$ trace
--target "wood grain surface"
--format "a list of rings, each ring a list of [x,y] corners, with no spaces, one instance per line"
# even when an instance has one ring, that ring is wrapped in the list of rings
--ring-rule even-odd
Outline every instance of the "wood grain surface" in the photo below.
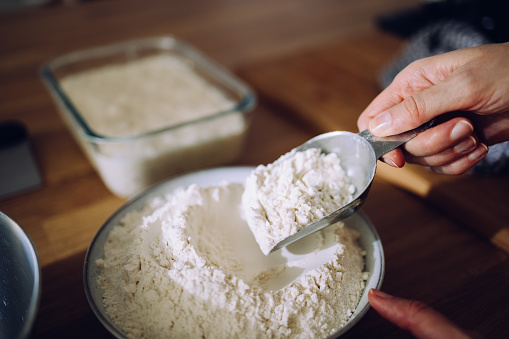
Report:
[[[261,101],[255,110],[244,155],[234,165],[268,163],[316,134],[330,117],[318,114],[305,124],[295,113],[303,108],[311,113],[341,107],[342,129],[355,129],[356,114],[377,94],[376,65],[381,65],[396,53],[402,42],[378,31],[373,23],[378,15],[416,5],[418,0],[319,0],[285,0],[279,1],[259,0],[178,1],[168,0],[134,1],[105,0],[54,4],[0,15],[0,122],[16,118],[27,126],[44,182],[42,188],[0,201],[0,210],[16,220],[32,238],[39,255],[42,271],[42,295],[34,333],[34,338],[111,338],[110,334],[95,317],[86,300],[83,287],[83,261],[87,249],[100,226],[125,201],[116,197],[108,191],[59,118],[56,108],[38,76],[38,69],[47,60],[70,51],[144,37],[172,34],[190,43],[224,66],[244,77],[245,71],[283,60],[292,60],[303,65],[291,68],[292,72],[276,69],[279,88],[292,83],[293,94],[274,88],[276,95],[260,91]],[[385,252],[386,270],[383,289],[393,294],[426,302],[466,329],[474,331],[487,338],[509,338],[509,283],[509,255],[467,230],[465,222],[415,194],[398,188],[383,176],[377,176],[363,209],[379,232]],[[408,333],[392,325],[372,310],[347,336],[353,338],[409,338]],[[331,76],[336,60],[317,63],[311,56],[323,48],[340,47],[343,42],[351,47],[330,57],[341,57],[342,74],[348,82],[337,81]],[[317,80],[304,79],[293,70],[307,71],[313,63]],[[315,83],[330,80],[326,90],[315,91]],[[298,97],[299,103],[291,107],[290,95]],[[261,89],[260,82],[251,77],[253,86]],[[461,215],[464,205],[453,206]],[[507,203],[507,194],[501,194],[500,201]],[[470,190],[459,183],[457,189]]]

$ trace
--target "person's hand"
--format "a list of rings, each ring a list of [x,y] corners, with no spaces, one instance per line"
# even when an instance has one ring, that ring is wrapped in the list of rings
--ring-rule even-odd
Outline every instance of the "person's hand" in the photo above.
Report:
[[[428,166],[436,172],[450,174],[460,174],[465,172],[481,160],[488,152],[487,146],[509,140],[509,43],[463,49],[415,61],[399,73],[388,87],[378,95],[359,117],[358,126],[361,131],[369,127],[372,134],[378,136],[394,135],[415,128],[437,116],[439,124],[427,130],[408,142],[402,147],[386,154],[382,160],[395,167],[402,167],[407,162]]]
[[[375,289],[370,289],[368,296],[371,305],[380,315],[404,330],[408,330],[416,337],[420,339],[468,339],[479,338],[478,336],[469,333],[460,328],[445,317],[423,303],[418,301],[408,300],[395,297]]]

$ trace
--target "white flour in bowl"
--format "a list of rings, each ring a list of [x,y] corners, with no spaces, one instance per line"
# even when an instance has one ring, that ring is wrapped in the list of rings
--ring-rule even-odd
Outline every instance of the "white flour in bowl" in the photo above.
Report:
[[[261,250],[266,254],[281,241],[290,236],[309,224],[322,218],[348,203],[352,200],[355,189],[341,165],[339,157],[334,153],[323,155],[319,149],[315,148],[300,152],[292,150],[273,163],[266,166],[260,165],[251,173],[246,182],[246,188],[243,199],[247,222],[260,246]]]
[[[357,244],[358,234],[339,223],[309,237],[303,242],[267,256],[262,253],[243,216],[241,198],[244,191],[243,184],[224,184],[203,189],[193,185],[152,201],[143,209],[128,213],[120,224],[112,229],[104,249],[104,258],[96,262],[100,269],[99,284],[102,288],[104,304],[108,314],[119,327],[131,338],[324,338],[334,333],[343,326],[357,306],[367,275],[364,271],[363,251]]]

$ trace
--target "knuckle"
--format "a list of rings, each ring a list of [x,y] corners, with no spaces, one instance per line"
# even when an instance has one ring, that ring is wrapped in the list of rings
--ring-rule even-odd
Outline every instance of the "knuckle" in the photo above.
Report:
[[[425,105],[423,101],[416,98],[416,96],[408,96],[403,102],[404,108],[409,118],[413,120],[421,121],[421,119],[424,115],[426,110]]]
[[[454,75],[454,81],[455,91],[462,94],[458,98],[458,105],[468,110],[474,110],[478,109],[486,104],[492,96],[493,91],[492,82],[479,81],[479,76],[475,74],[474,69],[466,68]]]
[[[475,79],[475,74],[473,74],[472,70],[468,69],[464,69],[456,75],[456,80],[458,84],[458,86],[465,95],[467,97],[477,92],[479,84],[478,83]]]

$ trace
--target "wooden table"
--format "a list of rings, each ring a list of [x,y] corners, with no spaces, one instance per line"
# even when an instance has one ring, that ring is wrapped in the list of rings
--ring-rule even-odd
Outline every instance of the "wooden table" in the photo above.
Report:
[[[14,119],[22,121],[28,128],[44,181],[43,188],[0,201],[0,210],[19,222],[35,243],[42,268],[42,295],[34,336],[38,338],[106,338],[110,337],[89,308],[83,290],[82,274],[85,252],[99,227],[124,201],[112,195],[105,187],[64,126],[51,99],[38,78],[38,67],[47,60],[73,50],[148,36],[172,34],[189,42],[226,67],[242,75],[245,71],[279,58],[298,56],[334,43],[357,41],[357,37],[376,37],[378,43],[370,47],[385,56],[396,54],[402,41],[377,31],[373,24],[375,16],[415,5],[417,1],[338,0],[308,1],[301,0],[263,1],[234,0],[212,1],[109,1],[87,2],[30,9],[0,16],[0,121]],[[479,333],[487,338],[509,338],[509,255],[472,232],[462,223],[423,199],[377,177],[363,210],[375,225],[382,239],[386,257],[386,271],[383,289],[390,293],[426,302],[465,328]],[[318,131],[284,113],[279,106],[263,97],[255,111],[245,154],[237,163],[254,165],[273,161],[280,155],[313,136]],[[363,338],[404,338],[410,335],[385,321],[372,309],[348,336]],[[358,113],[376,92],[376,72],[360,71],[353,60],[346,67],[356,80],[361,95],[356,107]],[[508,201],[509,193],[501,198]]]

